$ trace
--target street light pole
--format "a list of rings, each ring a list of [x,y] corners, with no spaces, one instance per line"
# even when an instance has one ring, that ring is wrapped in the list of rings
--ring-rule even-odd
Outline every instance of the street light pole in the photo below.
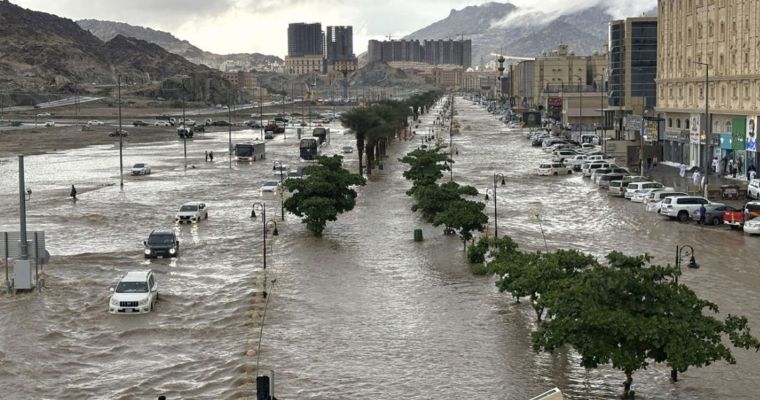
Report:
[[[710,64],[698,61],[692,61],[692,63],[705,67],[705,81],[704,85],[705,87],[704,91],[705,101],[705,137],[704,150],[701,155],[704,161],[702,165],[704,169],[705,184],[703,189],[705,198],[707,198],[708,192],[707,186],[708,186],[710,166],[709,164],[709,155],[708,151],[709,147],[709,138],[711,126],[711,122],[709,116],[709,72]]]
[[[119,144],[120,182],[120,188],[122,191],[124,186],[123,175],[123,136],[122,127],[121,108],[120,85],[120,81],[121,75],[117,75],[117,80],[118,106],[118,122]]]
[[[231,130],[232,123],[231,114],[231,109],[232,107],[230,98],[231,96],[231,91],[228,97],[228,117],[229,121],[228,130],[228,150],[229,168],[232,169],[232,151]]]
[[[185,109],[185,101],[184,96],[183,94],[182,103],[182,113],[183,117],[182,118],[183,138],[184,160],[184,168],[186,171],[187,167],[187,151],[186,142],[188,134],[186,122]]]
[[[283,188],[284,176],[283,169],[283,165],[281,161],[277,160],[274,163],[275,168],[278,168],[280,173],[280,186],[281,208],[281,216],[283,222],[284,220],[284,207]]]
[[[278,232],[276,224],[276,221],[267,221],[266,216],[266,204],[259,202],[255,202],[253,205],[253,209],[251,215],[252,219],[256,217],[255,213],[256,207],[260,208],[262,214],[263,230],[263,269],[266,269],[267,265],[267,251],[266,242],[267,230],[270,222],[274,225],[273,236],[278,236]]]
[[[498,220],[497,199],[497,194],[496,190],[497,178],[501,178],[501,186],[505,186],[505,176],[500,173],[493,173],[493,188],[492,195],[493,193],[494,213],[494,221],[495,233],[494,237],[498,239]],[[488,193],[487,191],[484,199],[489,200]]]

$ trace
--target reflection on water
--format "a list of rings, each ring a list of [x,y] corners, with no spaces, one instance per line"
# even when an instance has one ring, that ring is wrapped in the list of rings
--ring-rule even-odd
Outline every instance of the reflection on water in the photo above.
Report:
[[[8,398],[149,398],[166,393],[171,398],[233,398],[251,393],[254,358],[244,355],[257,341],[258,286],[262,281],[262,220],[250,218],[251,203],[264,200],[270,219],[279,212],[279,198],[259,193],[260,183],[271,177],[273,160],[299,166],[296,135],[267,142],[267,161],[229,166],[226,158],[227,134],[188,141],[189,170],[183,170],[182,142],[128,146],[124,163],[149,162],[154,174],[144,177],[126,177],[124,193],[118,189],[118,155],[108,145],[26,158],[27,180],[36,193],[29,206],[30,229],[45,230],[54,262],[46,268],[48,291],[0,299],[0,386]],[[322,238],[313,238],[293,216],[278,222],[279,237],[268,237],[268,279],[274,279],[261,354],[262,369],[275,369],[278,399],[512,398],[525,399],[556,385],[574,399],[607,399],[619,394],[623,375],[609,368],[587,371],[579,367],[578,355],[568,350],[551,355],[532,353],[529,336],[533,327],[533,310],[497,292],[492,278],[474,277],[465,264],[460,241],[423,222],[411,212],[401,165],[394,160],[418,144],[417,140],[393,145],[388,163],[361,189],[356,208],[328,226]],[[732,232],[671,223],[645,213],[641,205],[609,198],[580,176],[538,178],[532,173],[537,161],[548,156],[476,106],[459,99],[459,119],[472,129],[456,136],[454,179],[484,191],[492,185],[492,173],[504,173],[508,184],[497,187],[500,234],[509,234],[528,250],[544,247],[534,210],[539,212],[549,248],[573,247],[602,256],[614,248],[628,253],[650,252],[658,262],[670,262],[676,242],[693,244],[702,269],[685,271],[683,279],[701,295],[720,304],[722,312],[747,314],[759,332],[756,290],[760,277],[751,251],[757,239]],[[668,369],[659,365],[634,375],[637,393],[652,399],[751,399],[758,363],[755,353],[736,351],[738,366],[717,365],[688,371],[677,385],[668,383]],[[149,267],[157,272],[161,297],[155,313],[138,316],[110,316],[106,311],[108,290],[127,270]],[[175,227],[182,245],[178,259],[144,260],[141,245],[151,230],[171,228],[180,203],[199,199],[209,204],[209,219],[198,224]],[[0,164],[1,215],[16,215],[16,164],[11,160]],[[334,134],[324,152],[331,155],[352,144],[350,135]],[[76,204],[64,200],[72,182],[83,189]],[[15,218],[0,220],[1,230],[17,230]],[[214,164],[202,161],[206,149],[219,154]],[[233,141],[249,139],[259,131],[234,133]],[[425,242],[412,241],[413,229],[423,228]],[[347,167],[355,171],[356,154],[348,154]],[[425,115],[420,131],[426,131],[431,118]]]

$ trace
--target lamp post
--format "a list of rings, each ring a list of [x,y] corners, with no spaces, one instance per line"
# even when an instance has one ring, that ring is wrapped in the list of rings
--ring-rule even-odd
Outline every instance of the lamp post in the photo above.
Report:
[[[279,235],[276,224],[276,221],[273,220],[267,221],[266,216],[266,204],[259,202],[255,202],[252,207],[251,218],[256,218],[255,212],[257,208],[262,214],[263,229],[262,233],[263,241],[263,269],[266,269],[267,265],[267,254],[266,239],[268,228],[270,223],[273,224],[274,229],[272,235],[277,236]]]
[[[231,112],[232,106],[231,102],[228,96],[228,117],[229,121],[228,130],[228,141],[229,139],[228,146],[228,147],[229,168],[232,169],[232,148],[231,133],[232,121]],[[230,92],[230,96],[231,98],[231,94]]]
[[[120,81],[121,75],[118,75],[117,80],[118,106],[118,123],[119,145],[119,153],[120,175],[120,188],[122,191],[124,186],[123,175],[123,135],[122,128],[121,109],[120,86]]]
[[[494,207],[494,220],[495,234],[495,238],[498,238],[498,221],[497,200],[496,187],[497,182],[497,178],[501,178],[501,186],[505,186],[505,176],[500,173],[493,173],[493,189],[492,191]],[[485,199],[487,201],[489,200],[488,191],[487,189]]]
[[[705,101],[705,136],[704,162],[702,163],[704,170],[705,184],[703,189],[704,191],[704,197],[707,198],[708,192],[707,188],[709,179],[709,172],[710,170],[708,149],[709,137],[711,126],[711,122],[709,116],[709,72],[710,64],[697,61],[692,61],[692,63],[705,67],[705,81],[704,85],[705,87],[704,91]]]
[[[572,75],[572,77],[577,78],[579,83],[578,84],[578,93],[580,97],[579,104],[580,102],[580,107],[578,127],[579,134],[578,138],[579,142],[583,133],[582,127],[583,109],[583,90],[581,87],[582,82],[583,84],[583,80],[580,76],[576,75]]]
[[[681,273],[681,265],[685,258],[689,258],[689,261],[686,267],[694,269],[699,268],[694,256],[694,248],[690,245],[676,245],[676,253],[675,264],[678,271],[677,275],[675,277],[675,284],[678,285],[678,278]],[[671,368],[671,380],[676,383],[678,379],[678,372],[676,368]]]
[[[284,208],[283,187],[284,175],[282,162],[278,160],[277,160],[275,161],[274,162],[274,168],[279,169],[280,175],[280,187],[281,209],[281,216],[283,222],[284,220]]]
[[[675,282],[677,285],[678,281],[678,277],[681,273],[681,264],[683,263],[684,259],[689,258],[689,261],[687,265],[688,268],[696,269],[699,268],[694,256],[694,248],[690,245],[676,245],[676,255],[675,264],[678,270],[678,275],[676,275]]]
[[[186,123],[185,108],[185,99],[183,93],[182,100],[182,120],[183,138],[184,160],[184,169],[187,170],[187,145],[186,147],[188,132]]]

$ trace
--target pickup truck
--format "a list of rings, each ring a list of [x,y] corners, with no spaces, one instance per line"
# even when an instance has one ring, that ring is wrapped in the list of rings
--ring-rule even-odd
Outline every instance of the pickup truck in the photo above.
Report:
[[[744,222],[744,210],[735,210],[731,211],[727,210],[728,211],[724,211],[723,218],[723,223],[730,226],[732,230],[733,229],[742,229]]]

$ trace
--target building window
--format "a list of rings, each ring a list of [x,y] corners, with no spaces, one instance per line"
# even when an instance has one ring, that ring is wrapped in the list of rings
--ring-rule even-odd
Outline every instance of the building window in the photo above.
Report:
[[[671,128],[673,127],[673,123],[672,118],[668,118],[668,127],[672,127]]]
[[[677,118],[676,121],[676,128],[679,128],[680,130],[681,126],[681,120]]]
[[[690,129],[690,122],[688,118],[687,118],[685,119],[684,120],[684,125],[685,129]]]

